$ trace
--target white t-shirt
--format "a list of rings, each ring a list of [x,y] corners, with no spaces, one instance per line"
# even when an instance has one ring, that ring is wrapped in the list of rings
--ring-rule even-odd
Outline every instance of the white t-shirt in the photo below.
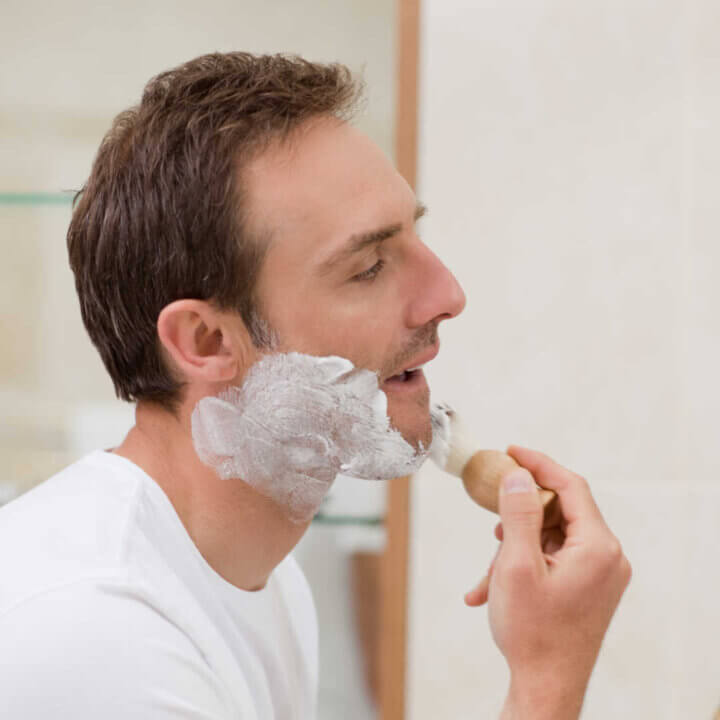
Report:
[[[263,590],[246,592],[227,582],[208,565],[186,531],[167,496],[156,482],[129,460],[99,449],[0,509],[0,717],[15,720],[165,718],[203,720],[307,720],[315,716],[318,676],[317,618],[309,586],[294,558],[289,555],[275,568]]]

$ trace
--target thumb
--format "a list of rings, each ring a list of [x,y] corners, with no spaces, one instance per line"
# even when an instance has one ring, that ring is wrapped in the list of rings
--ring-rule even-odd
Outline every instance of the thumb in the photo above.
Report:
[[[540,539],[543,521],[543,510],[541,500],[533,476],[525,468],[517,468],[506,475],[503,479],[499,501],[499,509],[504,535],[503,548],[506,559],[510,556],[526,562],[531,558],[540,566],[544,566]]]

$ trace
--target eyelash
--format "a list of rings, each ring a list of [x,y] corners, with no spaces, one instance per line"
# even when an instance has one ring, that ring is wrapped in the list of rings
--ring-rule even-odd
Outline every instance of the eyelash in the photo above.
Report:
[[[372,267],[367,270],[354,276],[352,281],[371,281],[378,275],[385,265],[385,261],[383,259],[379,259]]]

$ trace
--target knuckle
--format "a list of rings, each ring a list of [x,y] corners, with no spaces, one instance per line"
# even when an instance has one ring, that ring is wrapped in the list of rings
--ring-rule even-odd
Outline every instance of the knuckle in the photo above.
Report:
[[[606,552],[608,559],[612,564],[618,564],[623,558],[623,552],[622,547],[620,543],[614,536],[607,546]]]
[[[613,535],[610,539],[598,544],[592,554],[594,562],[597,568],[603,575],[619,573],[622,577],[626,574],[625,565],[630,566],[624,555],[622,547],[619,541]]]
[[[589,541],[585,549],[588,563],[594,565],[603,565],[607,558],[606,549],[606,543],[604,539],[595,537]]]
[[[551,462],[545,470],[545,478],[550,477],[552,480],[552,489],[562,492],[568,490],[579,491],[585,491],[589,489],[589,485],[583,477],[562,466]]]
[[[567,484],[572,486],[578,490],[589,495],[590,491],[590,485],[588,481],[584,476],[573,473],[568,470]]]

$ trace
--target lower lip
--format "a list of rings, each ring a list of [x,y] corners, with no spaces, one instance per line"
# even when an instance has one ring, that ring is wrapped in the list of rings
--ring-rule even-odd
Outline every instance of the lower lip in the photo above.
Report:
[[[393,379],[388,379],[383,383],[382,388],[385,392],[401,393],[408,392],[413,392],[423,388],[427,388],[427,382],[422,369],[418,369],[411,373],[407,380]]]

